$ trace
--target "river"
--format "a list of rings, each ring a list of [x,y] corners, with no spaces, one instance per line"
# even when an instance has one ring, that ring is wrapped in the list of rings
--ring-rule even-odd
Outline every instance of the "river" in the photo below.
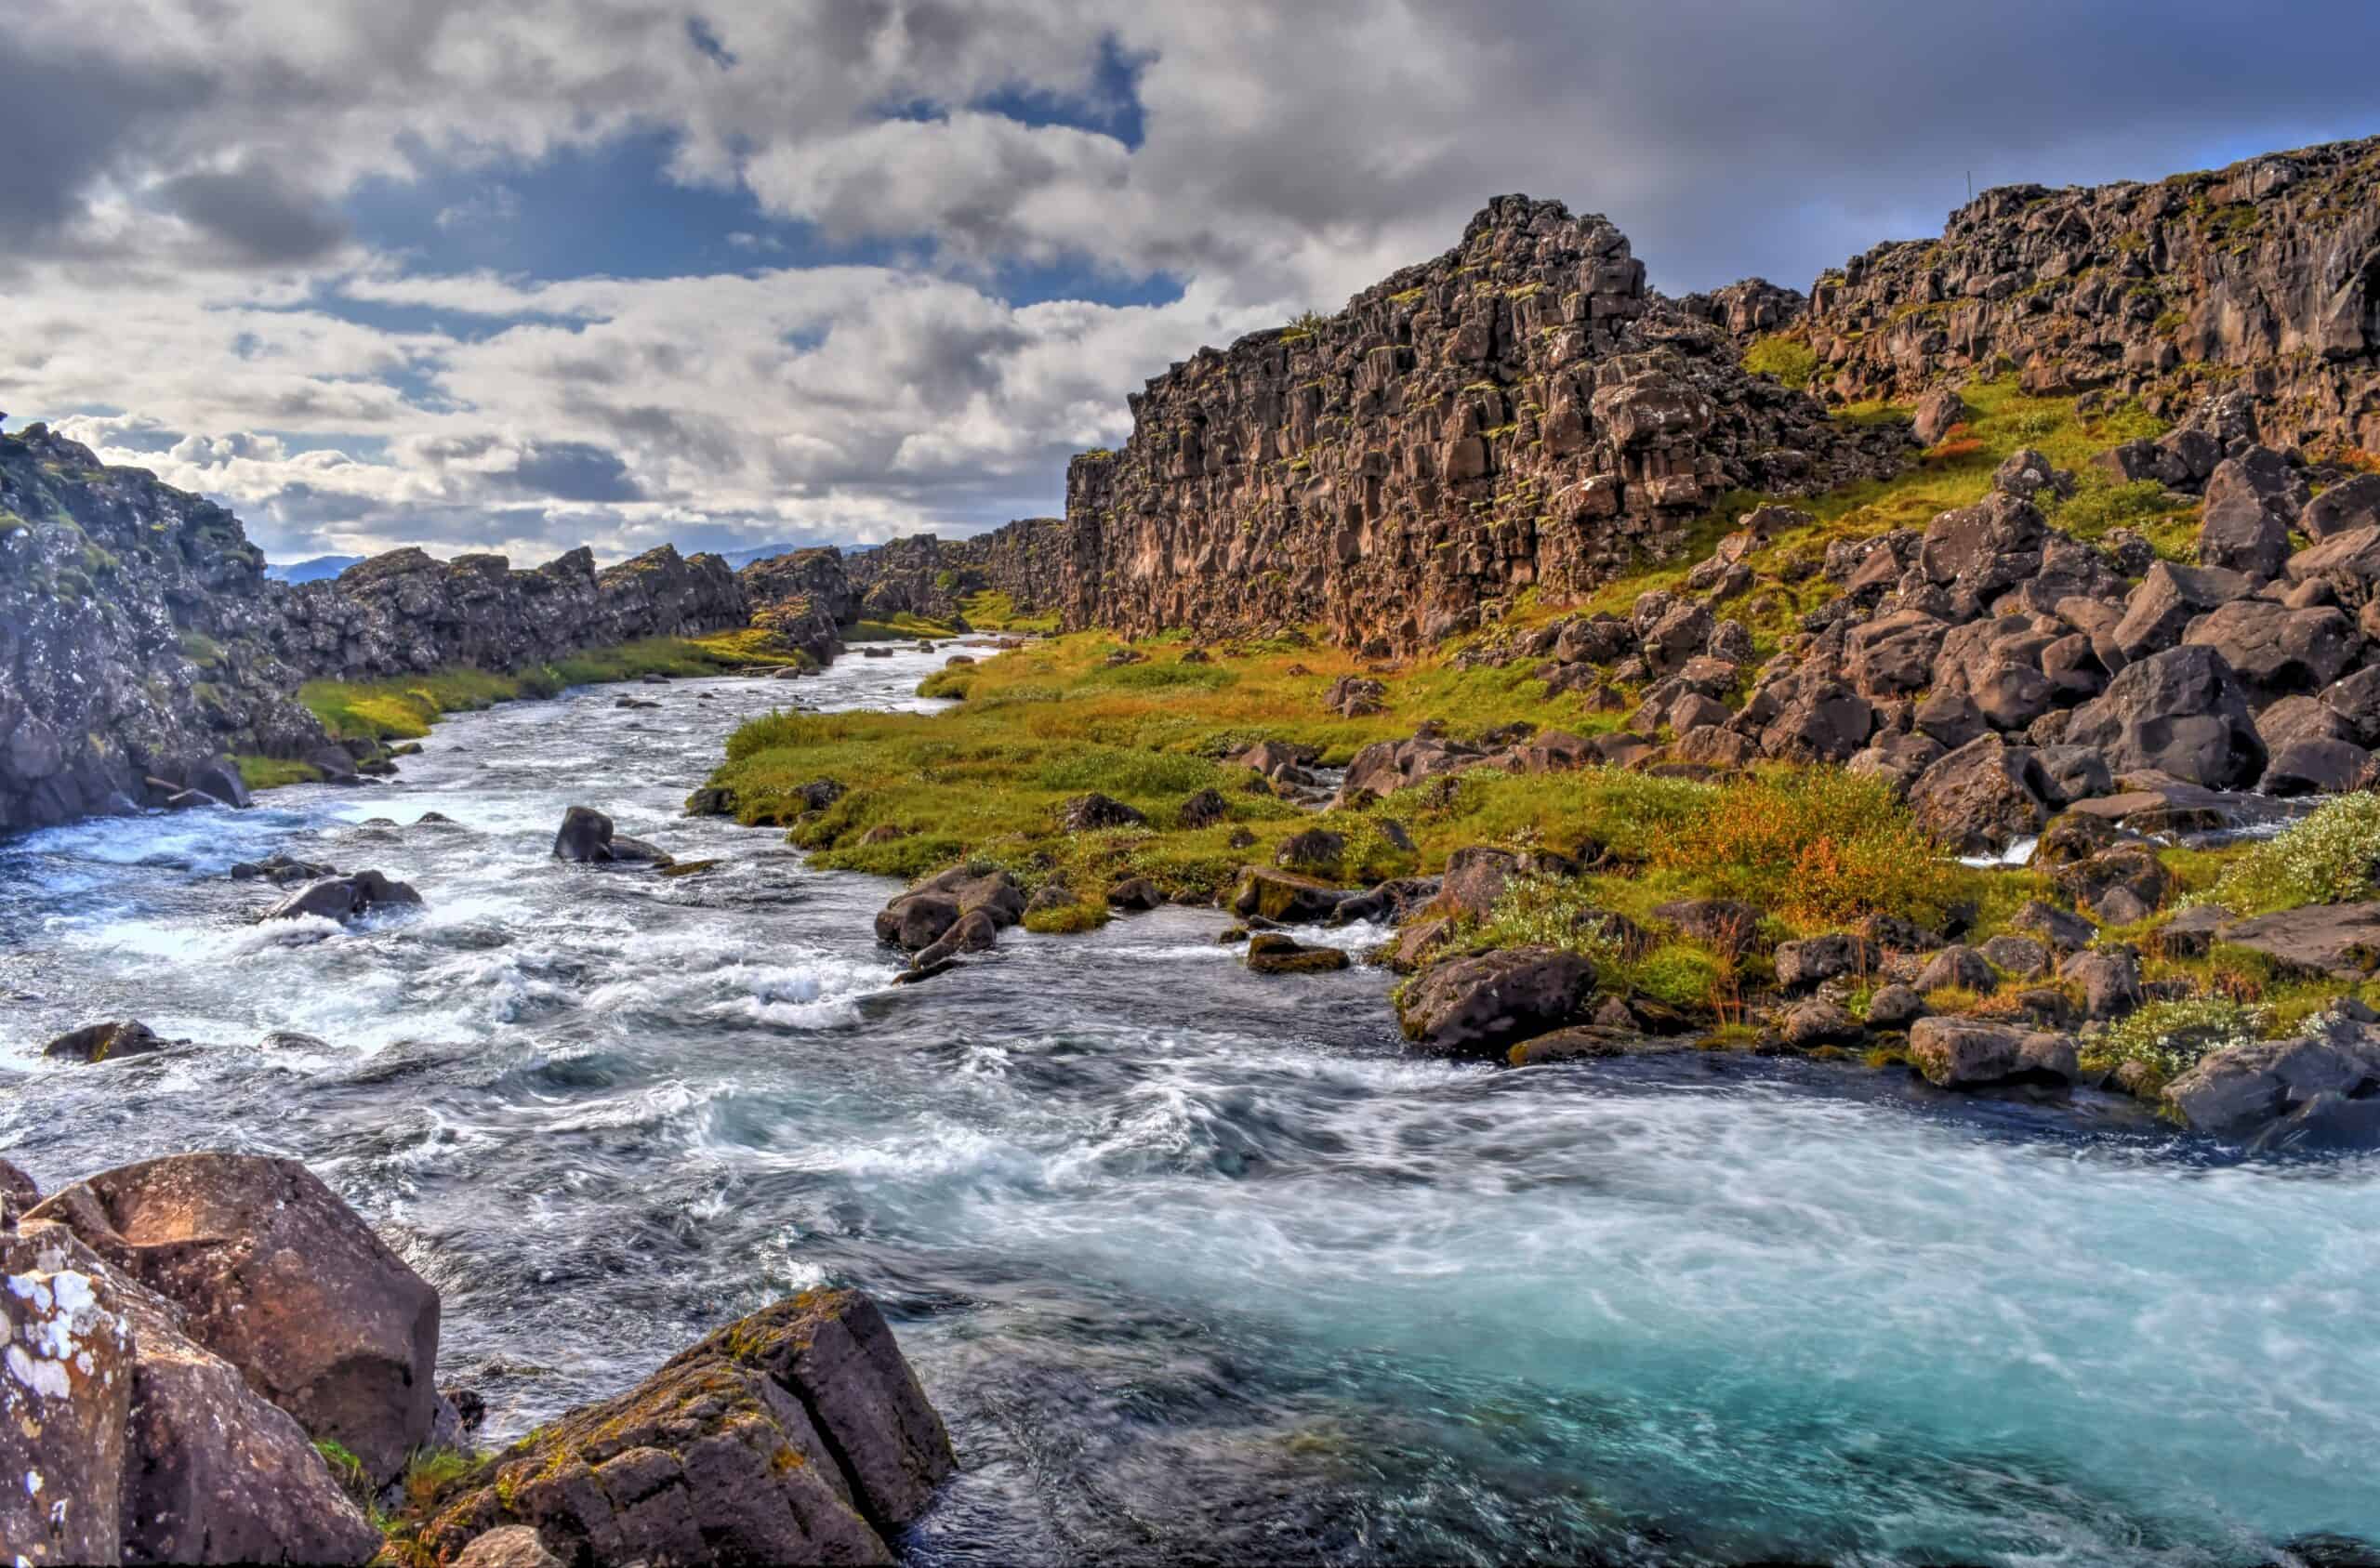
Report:
[[[1005,932],[1000,949],[928,984],[900,988],[869,925],[889,883],[812,869],[774,834],[676,814],[736,721],[779,704],[934,708],[908,692],[942,658],[907,650],[793,684],[723,679],[629,690],[662,705],[621,711],[610,688],[449,718],[390,785],[275,791],[255,809],[87,823],[0,843],[0,1151],[48,1187],[101,1166],[205,1145],[299,1156],[353,1202],[444,1296],[442,1377],[483,1392],[496,1440],[625,1386],[728,1318],[822,1280],[863,1285],[886,1306],[968,1469],[905,1546],[919,1563],[1049,1561],[2251,1563],[2305,1531],[2380,1536],[2380,1244],[2373,1161],[2279,1166],[2223,1161],[2114,1101],[1958,1100],[1863,1068],[1709,1056],[1503,1072],[1402,1055],[1378,971],[1259,979],[1219,945],[1220,912],[1168,909],[1073,938]],[[251,922],[272,893],[224,871],[273,850],[412,880],[428,905],[359,926]],[[676,854],[730,863],[685,879],[552,862],[550,835],[567,804],[592,804]],[[192,1048],[94,1069],[45,1062],[40,1041],[100,1017],[138,1017]],[[1379,931],[1300,933],[1360,947]]]

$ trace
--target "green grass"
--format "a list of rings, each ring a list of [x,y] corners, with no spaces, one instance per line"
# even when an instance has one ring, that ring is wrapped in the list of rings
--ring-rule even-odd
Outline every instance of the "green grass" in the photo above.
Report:
[[[2371,898],[2380,891],[2380,794],[2360,793],[2336,797],[2272,838],[2244,846],[2227,860],[2202,899],[2246,916],[2312,903],[2353,902]]]
[[[233,759],[239,770],[244,783],[250,791],[260,791],[295,784],[319,782],[322,776],[319,770],[307,763],[242,753]]]
[[[978,629],[1005,631],[1053,633],[1059,629],[1060,615],[1054,611],[1028,614],[1017,609],[1011,595],[1000,590],[984,590],[972,595],[961,601],[961,613],[968,623]]]
[[[951,626],[915,615],[905,612],[887,619],[863,619],[842,629],[841,635],[846,642],[912,640],[946,638],[957,634]]]
[[[1790,388],[1806,389],[1815,378],[1819,364],[1804,334],[1785,333],[1761,337],[1748,347],[1741,362],[1748,371],[1770,376]]]

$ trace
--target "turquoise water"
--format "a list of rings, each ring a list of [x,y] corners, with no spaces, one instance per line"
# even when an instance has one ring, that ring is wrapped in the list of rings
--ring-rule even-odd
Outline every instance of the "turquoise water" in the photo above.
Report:
[[[1217,913],[1170,909],[1076,939],[1007,934],[999,953],[926,985],[897,988],[867,926],[885,884],[812,871],[770,836],[673,815],[732,722],[787,693],[721,680],[673,686],[657,713],[621,714],[598,692],[452,719],[393,790],[281,792],[258,810],[85,824],[0,848],[0,1151],[48,1183],[139,1155],[211,1143],[299,1154],[356,1202],[445,1295],[444,1377],[483,1390],[502,1436],[626,1385],[704,1330],[792,1288],[831,1278],[876,1292],[954,1431],[969,1469],[905,1547],[920,1562],[1273,1561],[2250,1564],[2310,1531],[2380,1537],[2375,1165],[2233,1165],[2110,1102],[1961,1101],[1866,1069],[1707,1058],[1505,1072],[1408,1060],[1395,1043],[1379,972],[1257,980],[1233,963]],[[221,878],[230,862],[275,849],[414,879],[430,906],[352,931],[247,924],[265,893]],[[563,805],[609,809],[626,831],[732,864],[684,882],[555,865],[544,852]],[[197,1045],[99,1070],[51,1067],[32,1052],[57,1029],[126,1013]],[[896,705],[936,657],[846,661],[800,695],[835,704]],[[390,828],[430,810],[458,825]]]

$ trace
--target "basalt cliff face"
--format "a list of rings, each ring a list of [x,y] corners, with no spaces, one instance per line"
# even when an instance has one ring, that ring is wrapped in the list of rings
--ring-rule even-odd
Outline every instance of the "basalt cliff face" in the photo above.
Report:
[[[949,541],[927,534],[898,539],[847,558],[844,564],[863,613],[879,618],[906,613],[945,622],[962,613],[967,600],[984,591],[1006,594],[1014,610],[1031,614],[1056,607],[1064,596],[1071,552],[1064,519],[1037,518],[1016,520],[984,534]]]
[[[2267,441],[2380,450],[2380,138],[2261,156],[2216,171],[2078,190],[2021,186],[1991,190],[1951,215],[1940,240],[1883,244],[1817,281],[1806,326],[1825,392],[1839,399],[1909,398],[1931,386],[2013,365],[2030,390],[2051,392],[2109,388],[2139,395],[2151,411],[2176,415],[2212,393],[2243,391],[2254,397]]]
[[[237,780],[215,760],[231,752],[301,758],[329,739],[293,694],[306,679],[395,677],[457,664],[509,670],[587,648],[653,636],[694,634],[746,624],[744,588],[717,556],[681,557],[668,546],[601,573],[584,547],[531,571],[514,571],[500,555],[472,555],[443,563],[408,548],[359,563],[336,579],[294,586],[266,579],[263,559],[230,511],[134,468],[102,467],[89,449],[37,425],[0,437],[0,832],[130,809],[182,786],[231,793]]]
[[[1134,634],[1178,626],[1215,631],[1321,622],[1335,639],[1376,654],[1403,653],[1478,625],[1486,609],[1532,586],[1560,596],[1582,592],[1633,563],[1674,553],[1687,523],[1731,488],[1801,494],[1896,468],[1909,447],[1903,430],[1838,426],[1814,399],[1743,371],[1734,332],[1651,294],[1625,237],[1605,218],[1516,196],[1499,199],[1474,219],[1457,248],[1365,290],[1339,313],[1197,353],[1133,397],[1134,431],[1121,452],[1081,455],[1069,469],[1067,626],[1106,625]],[[1790,295],[1740,301],[1750,314],[1790,309]]]

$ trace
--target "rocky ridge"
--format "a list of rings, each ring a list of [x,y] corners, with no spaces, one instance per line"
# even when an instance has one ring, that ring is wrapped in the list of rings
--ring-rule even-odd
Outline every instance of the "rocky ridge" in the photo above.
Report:
[[[2059,190],[2027,184],[1990,190],[1951,214],[1940,239],[1882,244],[1816,282],[1805,327],[1824,393],[1838,400],[1905,399],[2003,363],[2018,370],[2027,389],[2045,393],[2107,389],[2137,395],[2151,411],[2173,416],[2214,392],[2243,391],[2254,400],[2268,438],[2277,445],[2328,443],[2380,452],[2380,137],[2270,154],[2159,181]]]
[[[863,614],[882,619],[904,613],[947,624],[960,615],[967,599],[985,590],[1007,594],[1014,610],[1030,614],[1054,609],[1064,597],[1070,549],[1063,519],[1037,518],[1017,520],[980,534],[947,540],[923,533],[846,556],[843,564]]]
[[[1105,626],[1132,635],[1182,627],[1215,632],[1319,622],[1336,641],[1374,654],[1407,653],[1476,625],[1526,588],[1577,595],[1636,562],[1674,553],[1688,521],[1730,488],[1803,494],[1897,468],[1909,445],[1901,428],[1831,423],[1816,400],[1743,370],[1731,332],[1653,295],[1624,235],[1603,217],[1514,195],[1498,199],[1474,219],[1457,248],[1363,291],[1337,314],[1246,336],[1223,350],[1203,349],[1131,398],[1135,430],[1122,451],[1081,454],[1068,468],[1066,626]]]
[[[294,693],[306,679],[395,678],[461,664],[500,671],[530,666],[584,649],[742,626],[754,618],[792,628],[794,644],[830,657],[835,626],[853,610],[836,551],[801,552],[734,573],[713,554],[683,558],[668,545],[602,571],[584,547],[531,570],[513,569],[502,555],[469,554],[443,562],[410,547],[366,560],[332,579],[294,586],[267,579],[262,557],[231,512],[136,468],[102,467],[89,449],[37,424],[0,436],[0,833],[158,803],[185,789],[242,804],[236,773],[218,760],[230,753],[346,762]]]

